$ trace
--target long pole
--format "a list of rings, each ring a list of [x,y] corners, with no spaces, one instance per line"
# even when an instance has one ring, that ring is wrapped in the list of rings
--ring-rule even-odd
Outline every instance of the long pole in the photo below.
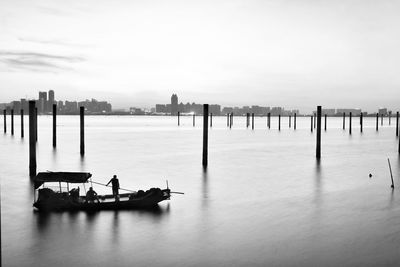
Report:
[[[31,177],[37,176],[36,175],[36,135],[36,131],[35,126],[36,128],[35,119],[35,101],[29,101],[29,173]]]
[[[345,112],[343,112],[343,130],[345,130]]]
[[[268,127],[270,130],[271,124],[271,113],[268,113]]]
[[[38,137],[38,110],[36,106],[35,109],[34,108],[35,115],[35,123],[34,121],[35,125],[35,140],[37,143]],[[34,104],[36,105],[36,103]]]
[[[324,114],[324,129],[326,132],[327,128],[327,114]]]
[[[8,132],[7,131],[6,115],[6,109],[3,110],[4,122],[4,133]]]
[[[296,113],[294,113],[294,130],[296,130]]]
[[[210,127],[212,127],[212,123],[213,115],[214,114],[210,113]]]
[[[316,158],[319,159],[321,158],[321,116],[322,110],[321,106],[317,106],[317,131],[316,144]]]
[[[58,105],[54,104],[52,106],[53,123],[53,148],[57,147],[56,146],[56,122],[57,110],[57,106]]]
[[[230,118],[228,117],[230,117],[229,113],[225,114],[227,115],[227,127],[229,127],[229,126],[230,122],[229,124]]]
[[[392,186],[391,184],[391,188],[394,188],[394,183],[392,171],[390,161],[388,157],[388,163],[390,171]]]
[[[85,107],[81,106],[80,109],[80,154],[82,157],[85,153],[85,149],[84,134],[84,113]]]
[[[381,114],[381,126],[383,126],[383,122],[384,114]]]
[[[291,128],[291,115],[289,115],[289,128]]]
[[[193,113],[193,127],[195,127],[195,113]]]
[[[208,104],[204,104],[203,107],[203,147],[202,160],[202,164],[203,168],[207,168],[208,162],[208,114],[209,106]]]
[[[349,133],[351,136],[352,132],[352,112],[350,112],[349,115]]]
[[[252,130],[254,130],[254,113],[252,113]]]
[[[313,131],[313,115],[310,116],[311,120],[311,134]]]
[[[180,126],[180,114],[179,110],[177,114],[178,126]]]
[[[380,114],[376,113],[376,131],[378,131],[378,125],[379,115]]]
[[[396,115],[396,137],[400,136],[399,135],[399,113],[397,110]]]
[[[14,135],[14,111],[15,110],[11,109],[11,135]]]
[[[24,111],[22,108],[20,112],[21,120],[21,138],[24,138]]]
[[[362,134],[363,130],[363,115],[364,114],[360,113],[360,131]]]
[[[281,116],[279,113],[278,118],[278,128],[280,132],[281,129]]]

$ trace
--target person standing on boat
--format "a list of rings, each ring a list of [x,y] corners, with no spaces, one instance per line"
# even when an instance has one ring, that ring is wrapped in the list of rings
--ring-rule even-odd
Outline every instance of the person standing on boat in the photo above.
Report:
[[[113,175],[113,177],[106,185],[107,187],[110,183],[112,184],[112,188],[113,194],[115,198],[116,201],[120,200],[119,199],[119,188],[120,188],[119,184],[119,180],[118,180],[116,175]]]

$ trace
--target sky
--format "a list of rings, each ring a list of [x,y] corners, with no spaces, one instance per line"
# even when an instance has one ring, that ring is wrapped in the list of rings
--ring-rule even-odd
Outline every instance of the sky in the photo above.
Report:
[[[178,94],[179,102],[216,103],[226,106],[258,105],[265,106],[283,106],[289,109],[312,110],[318,105],[328,108],[360,108],[371,112],[382,106],[399,111],[400,89],[399,63],[400,59],[400,0],[266,0],[262,1],[244,0],[160,1],[112,0],[61,0],[0,0],[0,103],[22,98],[37,98],[38,91],[55,90],[56,100],[81,100],[93,98],[110,101],[114,108],[151,107],[158,103],[169,103],[172,93]]]

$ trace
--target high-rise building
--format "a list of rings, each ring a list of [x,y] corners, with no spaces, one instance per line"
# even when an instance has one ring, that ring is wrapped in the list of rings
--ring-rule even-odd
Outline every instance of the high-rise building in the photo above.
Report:
[[[178,110],[178,98],[176,94],[173,94],[171,97],[171,115],[173,115],[177,114]]]
[[[38,112],[41,113],[46,112],[47,110],[47,92],[39,92],[38,107]]]
[[[54,90],[49,90],[48,93],[48,100],[47,111],[50,111],[48,112],[52,111],[52,105],[55,104],[56,104],[54,94]]]

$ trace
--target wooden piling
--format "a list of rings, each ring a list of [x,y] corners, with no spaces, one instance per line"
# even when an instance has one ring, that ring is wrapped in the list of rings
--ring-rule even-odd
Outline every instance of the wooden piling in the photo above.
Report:
[[[399,113],[397,110],[396,115],[396,137],[400,136],[399,135]]]
[[[230,123],[229,124],[230,120],[230,114],[229,113],[225,114],[227,115],[227,127],[229,127]]]
[[[246,113],[246,128],[248,128],[250,124],[250,113]]]
[[[252,113],[252,130],[254,130],[254,113]]]
[[[230,129],[233,125],[233,115],[234,115],[232,111],[230,119]]]
[[[383,126],[383,122],[384,114],[381,114],[381,126]]]
[[[35,140],[37,143],[38,137],[38,110],[36,106],[35,108],[35,114],[34,118],[35,116],[35,122],[34,120],[35,126]]]
[[[177,114],[178,126],[180,126],[180,113],[178,110]]]
[[[345,130],[345,112],[343,112],[343,130]]]
[[[57,147],[56,146],[56,120],[57,110],[57,106],[58,105],[54,104],[52,106],[53,123],[53,148]]]
[[[327,128],[327,114],[324,114],[324,129],[326,132]]]
[[[291,128],[291,115],[289,115],[289,128]]]
[[[296,115],[298,114],[294,113],[294,130],[296,130],[296,118],[297,116]]]
[[[21,138],[24,138],[24,110],[22,109],[20,110],[21,122]]]
[[[204,104],[203,107],[203,147],[202,160],[202,164],[203,168],[207,168],[208,162],[208,112],[209,106],[208,104]]]
[[[210,114],[210,127],[212,127],[212,118],[213,114],[211,112]]]
[[[319,159],[321,158],[321,116],[322,110],[321,106],[317,106],[317,129],[316,146],[316,158]]]
[[[389,125],[391,125],[391,115],[392,115],[391,111],[388,113],[388,117]]]
[[[7,131],[6,115],[6,109],[3,110],[4,120],[4,133],[8,132]]]
[[[268,123],[268,127],[270,130],[271,124],[271,113],[268,113],[268,120],[267,118]]]
[[[15,110],[11,109],[11,135],[14,135],[14,111]]]
[[[311,134],[313,131],[313,115],[310,116],[311,120]]]
[[[376,131],[378,131],[378,127],[379,115],[380,114],[376,113]]]
[[[195,113],[193,113],[193,127],[195,127]]]
[[[281,116],[279,113],[278,118],[278,128],[280,132],[281,129]]]
[[[352,132],[352,112],[350,112],[349,115],[349,133],[351,136]]]
[[[36,176],[36,131],[35,126],[36,128],[35,117],[35,101],[29,101],[29,175],[32,177]]]
[[[82,157],[85,153],[85,149],[84,134],[84,113],[85,107],[81,106],[80,109],[80,154]]]
[[[364,114],[360,113],[360,131],[362,134],[363,130],[363,115]]]

